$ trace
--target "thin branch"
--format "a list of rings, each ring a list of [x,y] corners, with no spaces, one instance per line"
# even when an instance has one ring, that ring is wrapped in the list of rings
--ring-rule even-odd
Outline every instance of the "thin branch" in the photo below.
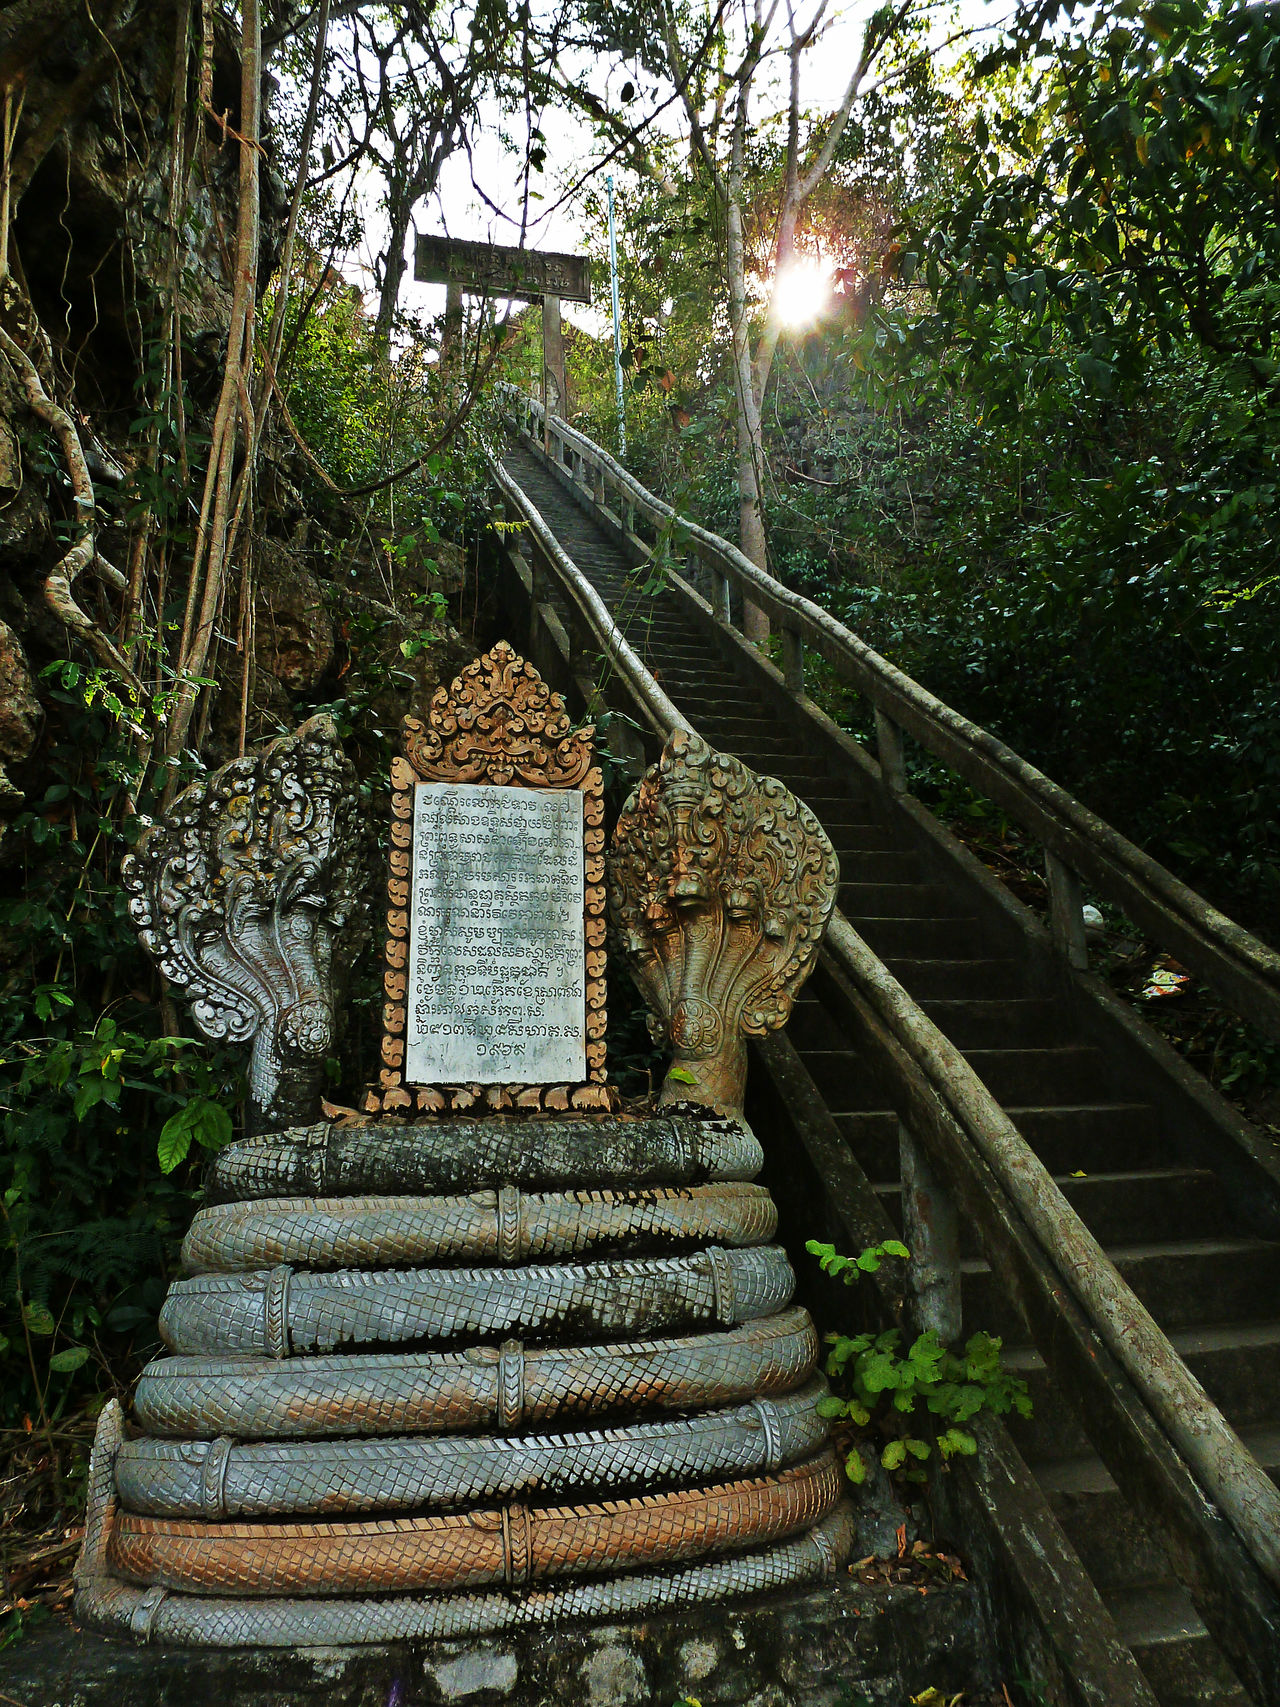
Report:
[[[299,145],[298,170],[293,190],[279,268],[281,282],[275,306],[275,314],[268,343],[272,360],[278,363],[291,287],[292,260],[309,159],[316,126],[323,77],[329,18],[330,0],[320,0],[316,16],[316,36],[308,104]]]
[[[179,685],[167,734],[166,749],[170,758],[180,754],[191,720],[222,600],[226,574],[252,470],[256,425],[244,385],[245,364],[252,347],[259,233],[259,148],[261,61],[261,36],[258,0],[242,0],[239,197],[232,309],[225,374],[214,425],[188,593],[187,611],[177,662]],[[234,494],[232,485],[239,421],[243,415],[246,456]],[[196,616],[197,587],[203,569],[203,589]]]

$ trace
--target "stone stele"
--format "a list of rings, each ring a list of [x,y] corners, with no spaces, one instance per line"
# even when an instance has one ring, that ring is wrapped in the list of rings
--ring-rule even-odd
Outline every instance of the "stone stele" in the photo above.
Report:
[[[583,1080],[586,1075],[583,811],[580,791],[421,782],[415,786],[405,1060],[407,1081],[499,1084],[518,1076],[530,1085]]]
[[[573,728],[562,700],[506,642],[500,641],[433,697],[427,720],[405,719],[403,756],[393,761],[383,1039],[379,1080],[363,1100],[367,1113],[448,1115],[486,1110],[608,1111],[614,1104],[605,1069],[605,923],[603,796],[590,727]]]

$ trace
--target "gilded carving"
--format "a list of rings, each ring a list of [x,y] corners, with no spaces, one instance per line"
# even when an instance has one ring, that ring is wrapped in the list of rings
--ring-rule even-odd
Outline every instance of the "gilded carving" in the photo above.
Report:
[[[563,701],[507,642],[501,641],[435,694],[426,720],[404,719],[404,755],[392,761],[392,832],[389,864],[382,1072],[363,1100],[366,1112],[399,1116],[463,1114],[482,1109],[608,1112],[616,1099],[606,1083],[605,1052],[606,996],[604,810],[601,772],[594,762],[591,728],[573,729]],[[405,1083],[405,971],[408,959],[411,820],[415,784],[427,781],[578,790],[583,794],[585,898],[587,1081],[579,1085],[421,1085]]]
[[[619,818],[611,857],[610,922],[650,1010],[653,1036],[673,1047],[674,1060],[661,1094],[662,1103],[697,1101],[728,1115],[741,1111],[745,1087],[746,1039],[782,1026],[811,967],[836,898],[839,862],[815,815],[776,779],[758,776],[734,757],[715,753],[697,736],[681,729],[672,735],[659,762],[646,773]]]
[[[360,944],[364,913],[360,892],[359,825],[354,771],[342,752],[333,720],[319,715],[263,750],[237,759],[192,784],[145,834],[121,869],[134,925],[166,979],[186,996],[197,1028],[209,1039],[249,1044],[250,1124],[267,1129],[317,1117],[325,1057],[333,1051],[336,994]]]

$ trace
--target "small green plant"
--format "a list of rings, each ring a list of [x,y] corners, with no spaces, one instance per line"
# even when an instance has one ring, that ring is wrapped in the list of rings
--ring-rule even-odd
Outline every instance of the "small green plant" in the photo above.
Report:
[[[826,1371],[838,1390],[820,1400],[819,1413],[877,1437],[882,1467],[909,1482],[925,1481],[925,1465],[936,1449],[943,1459],[976,1453],[975,1437],[963,1426],[982,1411],[1028,1417],[1032,1407],[1026,1384],[1002,1366],[1002,1339],[982,1332],[971,1335],[961,1352],[945,1347],[932,1330],[924,1331],[904,1352],[898,1328],[852,1336],[829,1335]],[[910,1251],[898,1240],[888,1240],[853,1257],[840,1256],[831,1245],[812,1240],[805,1246],[826,1273],[854,1285],[863,1274],[877,1271],[886,1256],[906,1260]],[[866,1477],[866,1463],[859,1444],[851,1444],[844,1465],[851,1481],[859,1485]],[[915,1421],[922,1409],[946,1426],[926,1434]]]

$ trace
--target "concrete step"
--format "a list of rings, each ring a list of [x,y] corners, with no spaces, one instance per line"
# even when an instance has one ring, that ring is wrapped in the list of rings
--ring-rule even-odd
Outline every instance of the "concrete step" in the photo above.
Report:
[[[1036,1477],[1096,1584],[1102,1589],[1129,1588],[1170,1582],[1172,1573],[1162,1546],[1127,1504],[1102,1461],[1093,1455],[1043,1461],[1035,1466]],[[1241,1438],[1273,1480],[1280,1480],[1280,1426],[1248,1429]]]
[[[830,1108],[842,1112],[880,1111],[888,1107],[887,1099],[864,1057],[846,1046],[834,1048],[813,1048],[796,1044],[803,1062]]]
[[[762,774],[776,776],[807,803],[809,796],[820,789],[825,793],[832,783],[831,773],[824,760],[791,750],[771,753],[755,742],[745,741],[729,749],[750,768]]]
[[[914,855],[901,848],[893,833],[878,815],[873,804],[847,794],[836,800],[826,796],[817,796],[815,791],[810,793],[806,802],[818,817],[841,862],[841,871],[845,871],[845,861],[866,852],[888,855],[892,854],[895,859],[915,859]]]
[[[1063,1014],[1060,1005],[1051,1001],[1027,997],[1009,999],[933,1000],[922,1004],[926,1013],[946,1036],[962,1050],[1033,1044],[1046,1045],[1062,1041]]]
[[[1251,1702],[1209,1636],[1186,1592],[1173,1584],[1118,1592],[1106,1598],[1122,1639],[1130,1646],[1162,1707],[1251,1707]]]
[[[1064,1045],[966,1049],[963,1054],[982,1081],[1002,1105],[1051,1104],[1060,1101],[1078,1102],[1081,1097],[1106,1090],[1105,1057],[1100,1049],[1069,1043]]]
[[[800,761],[809,757],[793,739],[753,720],[735,720],[704,718],[695,719],[700,734],[714,749],[736,752],[741,750],[768,756],[774,760],[784,759]]]
[[[1158,1123],[1153,1108],[1146,1103],[1102,1096],[1092,1099],[1079,1096],[1056,1104],[1022,1103],[1006,1105],[1005,1111],[1053,1175],[1091,1174],[1176,1165],[1181,1159]]]
[[[838,831],[824,822],[824,827],[835,848],[842,877],[848,876],[857,882],[874,883],[911,883],[916,879],[920,863],[916,855],[889,843],[889,833],[877,825],[841,827]],[[869,845],[877,841],[882,845]]]
[[[869,881],[860,874],[842,874],[838,904],[847,917],[860,929],[859,920],[888,917],[897,918],[920,915],[928,917],[945,916],[955,911],[950,891],[944,885],[930,881],[912,881],[898,877],[886,882]]]
[[[1043,1040],[1054,1035],[1052,1017],[1057,1011],[1051,1002],[1028,1000],[930,1003],[926,1011],[959,1048],[988,1046],[997,1037],[1016,1047],[1053,1047]],[[797,1047],[845,1048],[848,1041],[839,1022],[816,996],[801,994],[788,1021],[787,1034]]]
[[[881,956],[887,968],[918,1002],[936,999],[994,998],[1020,991],[1023,973],[1022,962],[1010,956],[918,955],[886,953]]]
[[[1274,1427],[1280,1390],[1280,1320],[1272,1319],[1248,1323],[1218,1322],[1174,1331],[1168,1335],[1177,1351],[1236,1430]],[[1029,1421],[1009,1418],[1011,1435],[1032,1468],[1043,1459],[1082,1456],[1093,1451],[1087,1437],[1064,1398],[1052,1390],[1039,1354],[1029,1345],[1006,1346],[1005,1363],[1027,1380],[1036,1412]]]
[[[971,915],[955,912],[953,902],[943,913],[895,916],[876,915],[851,918],[850,922],[877,956],[887,961],[897,957],[955,959],[969,955],[981,957],[984,944],[984,930],[979,920]],[[848,914],[844,884],[839,891],[838,906]]]
[[[1108,1247],[1106,1252],[1124,1279],[1166,1333],[1229,1321],[1238,1327],[1273,1315],[1280,1295],[1280,1245],[1258,1239],[1219,1237],[1142,1244],[1125,1243]],[[965,1326],[1000,1334],[1009,1340],[1026,1338],[1025,1329],[1002,1283],[979,1256],[962,1262]]]
[[[1220,1182],[1209,1172],[1192,1168],[1173,1168],[1104,1173],[1086,1177],[1055,1175],[1055,1183],[1097,1239],[1106,1246],[1140,1238],[1150,1243],[1203,1238],[1229,1231],[1230,1219]],[[876,1181],[876,1190],[895,1224],[901,1226],[900,1185],[895,1177]],[[962,1229],[962,1255],[979,1255],[976,1241],[967,1229]]]
[[[1161,1168],[1170,1160],[1171,1147],[1163,1136],[1152,1107],[1145,1103],[1101,1100],[1046,1108],[1042,1106],[1011,1106],[1005,1110],[1053,1175],[1063,1177],[1084,1174],[1086,1179],[1116,1172],[1128,1173]],[[877,1105],[860,1095],[857,1106],[841,1104],[839,1083],[827,1102],[834,1121],[870,1179],[890,1182],[898,1177],[898,1116],[885,1096]]]

